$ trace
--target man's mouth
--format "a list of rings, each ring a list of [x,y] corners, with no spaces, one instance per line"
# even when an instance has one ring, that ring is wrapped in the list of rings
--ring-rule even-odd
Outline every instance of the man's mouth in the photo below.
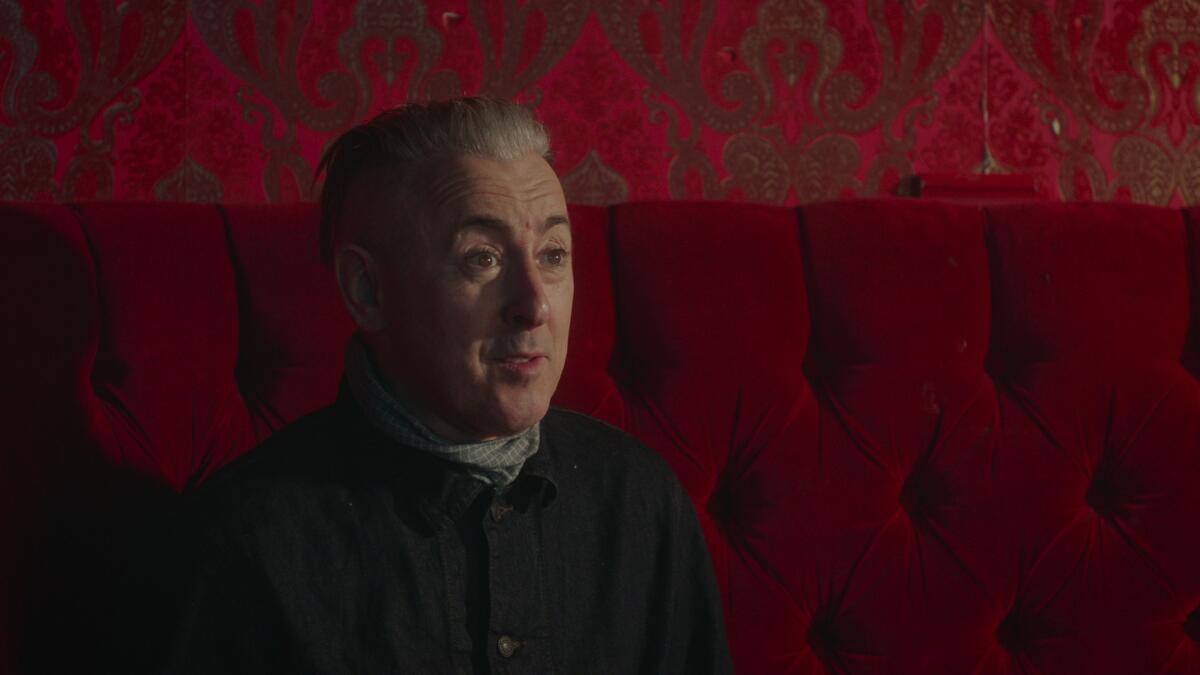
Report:
[[[546,354],[535,352],[514,352],[501,355],[493,360],[501,362],[521,363],[530,361],[539,358],[545,358]]]
[[[536,374],[549,359],[545,354],[537,353],[512,353],[493,359],[494,363],[503,369],[516,375],[529,376]]]

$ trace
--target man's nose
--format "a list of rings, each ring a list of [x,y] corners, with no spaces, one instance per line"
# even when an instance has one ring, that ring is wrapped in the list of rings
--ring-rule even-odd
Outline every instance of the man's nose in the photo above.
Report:
[[[504,311],[504,321],[522,328],[536,327],[546,323],[549,317],[549,300],[541,273],[535,261],[524,260],[506,270],[507,274],[506,285],[507,296]]]

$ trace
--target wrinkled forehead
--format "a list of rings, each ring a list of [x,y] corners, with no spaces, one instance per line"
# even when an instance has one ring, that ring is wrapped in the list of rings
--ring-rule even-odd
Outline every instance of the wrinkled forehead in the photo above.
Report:
[[[392,250],[415,252],[437,248],[450,241],[464,223],[486,219],[504,223],[513,228],[534,228],[554,218],[566,218],[566,205],[561,185],[554,171],[542,157],[532,154],[513,160],[499,160],[467,155],[438,157],[404,168],[397,167],[384,169],[364,182],[367,192],[360,193],[359,207],[373,224],[373,242]]]
[[[504,160],[466,155],[432,160],[419,181],[418,194],[429,214],[437,221],[451,225],[465,218],[484,216],[507,222],[515,227],[528,226],[565,211],[565,201],[561,185],[554,171],[543,158],[534,153],[517,159]]]

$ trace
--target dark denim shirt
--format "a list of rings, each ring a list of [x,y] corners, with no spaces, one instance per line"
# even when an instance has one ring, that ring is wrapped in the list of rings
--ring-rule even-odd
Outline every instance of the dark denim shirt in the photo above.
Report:
[[[400,446],[368,426],[352,397],[343,392],[336,403],[293,424],[211,478],[192,499],[194,582],[173,649],[170,672],[469,673],[725,673],[732,672],[712,565],[691,503],[663,459],[623,432],[585,416],[553,408],[543,421],[541,445],[512,484],[500,494],[433,455]]]

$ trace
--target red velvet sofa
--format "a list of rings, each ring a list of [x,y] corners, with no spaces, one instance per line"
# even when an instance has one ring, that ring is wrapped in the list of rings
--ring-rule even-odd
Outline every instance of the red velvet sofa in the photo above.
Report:
[[[919,201],[847,201],[793,209],[729,203],[649,203],[573,208],[578,286],[569,362],[555,402],[622,426],[665,456],[695,500],[720,582],[733,656],[741,673],[1200,673],[1200,213],[1118,204],[1038,204],[984,208]],[[175,496],[289,421],[331,400],[340,375],[342,346],[352,327],[315,249],[315,207],[132,204],[0,205],[3,413],[0,542],[0,672],[33,672],[88,660],[106,648],[93,629],[109,619],[104,587],[160,535]]]

